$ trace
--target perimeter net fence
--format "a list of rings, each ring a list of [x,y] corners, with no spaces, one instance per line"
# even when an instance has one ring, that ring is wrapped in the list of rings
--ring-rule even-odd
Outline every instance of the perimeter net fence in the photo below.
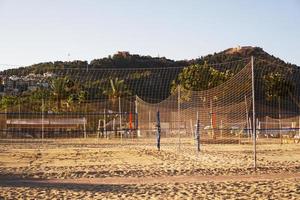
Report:
[[[250,59],[246,59],[224,63],[214,63],[194,64],[190,66],[163,68],[158,67],[148,68],[115,69],[109,68],[74,68],[62,67],[50,69],[37,69],[33,72],[15,75],[2,75],[7,88],[6,94],[1,98],[0,127],[0,137],[2,143],[50,143],[54,144],[76,142],[88,144],[94,143],[100,145],[109,141],[116,145],[138,145],[149,148],[156,148],[158,141],[161,149],[175,151],[190,157],[197,157],[201,151],[213,152],[218,150],[227,151],[233,150],[237,154],[243,154],[247,155],[246,161],[239,164],[249,166],[253,164],[251,158],[253,151],[254,131],[256,127],[256,136],[255,140],[262,152],[268,147],[262,145],[299,143],[300,133],[299,92],[300,82],[297,77],[300,70],[293,66],[287,69],[279,64],[255,58],[253,66]],[[255,106],[253,110],[253,95]]]

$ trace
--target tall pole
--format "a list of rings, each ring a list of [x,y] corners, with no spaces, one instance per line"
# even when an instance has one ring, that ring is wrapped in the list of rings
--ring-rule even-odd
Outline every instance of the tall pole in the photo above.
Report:
[[[178,114],[177,118],[178,117],[177,121],[178,135],[179,136],[178,139],[178,143],[179,143],[178,147],[179,151],[181,147],[181,132],[180,134],[181,130],[181,126],[180,125],[181,121],[180,116],[181,118],[180,113],[180,109],[181,109],[180,105],[181,101],[180,86],[178,86]]]
[[[256,121],[255,104],[255,85],[254,68],[254,58],[255,57],[251,56],[251,62],[252,78],[252,130],[253,138],[254,162],[254,167],[255,171],[257,167],[257,160],[256,143]]]
[[[211,135],[213,139],[215,139],[215,135],[214,130],[215,126],[214,128],[214,123],[213,119],[214,121],[213,117],[214,119],[213,106],[213,99],[211,99],[210,102],[210,116],[211,130],[211,134],[213,135]]]
[[[18,112],[19,123],[20,123],[21,117],[21,113],[20,100],[19,101],[18,110],[19,114]],[[19,124],[19,137],[21,133],[21,127]]]
[[[156,124],[157,128],[157,148],[159,152],[160,150],[160,145],[161,133],[160,118],[160,113],[158,109],[157,114],[157,126]]]
[[[137,133],[137,137],[141,136],[139,135],[138,124],[138,105],[137,96],[136,94],[135,107],[135,128]]]
[[[122,129],[122,116],[121,111],[122,113],[121,106],[121,99],[119,96],[119,113],[120,117],[119,118],[120,122],[119,120],[120,126],[120,134],[121,140],[122,142],[122,136],[123,138],[122,134],[123,136]]]
[[[43,144],[44,136],[44,99],[42,99],[42,142]]]
[[[107,136],[106,125],[106,109],[104,109],[104,116],[103,127],[103,131],[106,138],[108,139],[108,136],[107,138],[108,135]]]
[[[196,137],[197,149],[198,152],[200,152],[200,125],[199,114],[197,110],[196,125],[196,134],[195,132]]]
[[[7,125],[7,105],[5,108],[5,134],[7,138],[7,134],[9,134],[8,129],[7,131],[8,126]],[[13,132],[14,134],[13,130],[11,133],[10,131],[11,139],[11,143],[13,139]]]
[[[122,118],[121,111],[122,113],[121,106],[121,99],[119,96],[119,113],[120,117],[119,118],[120,122],[119,120],[120,124],[120,131],[122,128]]]
[[[281,104],[280,97],[278,97],[278,112],[279,122],[279,126],[280,140],[280,144],[282,144],[283,143],[282,138],[282,131],[281,116]]]
[[[181,104],[180,106],[181,102],[181,95],[180,86],[178,86],[178,117],[177,115],[178,119],[178,127],[180,130],[180,122],[181,118],[180,120],[181,115],[180,117],[181,112],[180,114],[181,110]]]

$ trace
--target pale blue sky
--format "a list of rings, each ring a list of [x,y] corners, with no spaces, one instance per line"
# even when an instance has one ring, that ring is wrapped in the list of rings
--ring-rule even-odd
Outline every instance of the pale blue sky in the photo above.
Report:
[[[259,46],[268,52],[289,62],[300,65],[300,0],[180,0],[97,0],[0,0],[0,69],[9,67],[2,64],[28,65],[39,62],[61,60],[89,60],[104,57],[112,54],[119,50],[126,50],[136,54],[156,56],[158,55],[177,60],[195,58],[239,45]]]

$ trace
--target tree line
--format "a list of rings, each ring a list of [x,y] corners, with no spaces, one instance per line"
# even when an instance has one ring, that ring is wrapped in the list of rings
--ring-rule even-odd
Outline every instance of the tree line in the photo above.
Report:
[[[198,91],[212,88],[228,80],[236,73],[235,69],[240,69],[245,66],[240,62],[231,65],[227,68],[217,68],[212,64],[219,63],[230,62],[255,56],[255,69],[257,90],[257,101],[262,102],[281,104],[279,103],[292,100],[294,104],[298,105],[298,97],[297,90],[300,86],[299,80],[295,78],[296,74],[292,72],[296,67],[264,52],[261,48],[249,48],[244,51],[228,54],[226,51],[191,60],[175,61],[165,58],[125,54],[117,54],[105,58],[92,60],[89,64],[85,61],[61,62],[52,62],[42,63],[23,68],[6,70],[1,72],[2,75],[15,75],[19,76],[31,73],[41,74],[47,72],[53,72],[61,70],[66,72],[58,77],[51,79],[49,88],[40,87],[35,91],[18,97],[14,96],[3,96],[0,101],[0,106],[2,110],[17,103],[32,102],[40,101],[42,99],[54,102],[51,106],[54,111],[70,110],[84,102],[91,99],[107,99],[114,102],[118,97],[133,96],[137,95],[149,101],[158,102],[166,98],[179,86],[187,90],[191,90]],[[92,80],[86,79],[84,73],[80,79],[73,77],[73,74],[68,72],[74,69],[112,69],[114,68],[122,69],[135,68],[139,69],[147,68],[147,70],[136,71],[126,74],[103,75],[101,71],[91,71],[96,78]],[[170,69],[179,69],[177,70],[169,70],[174,73],[170,73],[166,70],[166,74],[162,75],[162,69]],[[158,88],[161,90],[157,93]]]

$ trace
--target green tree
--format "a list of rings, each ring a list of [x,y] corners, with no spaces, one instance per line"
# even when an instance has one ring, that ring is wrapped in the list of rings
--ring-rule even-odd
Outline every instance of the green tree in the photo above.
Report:
[[[265,92],[265,93],[267,100],[271,101],[272,100],[277,100],[281,98],[284,98],[288,96],[291,96],[295,89],[295,85],[285,77],[282,73],[276,72],[271,72],[263,77]]]
[[[126,96],[131,95],[131,91],[128,88],[124,81],[117,78],[113,79],[110,79],[109,82],[110,83],[108,87],[103,91],[103,94],[107,96],[113,102],[115,102],[119,97],[123,97]]]
[[[28,105],[26,109],[30,108],[31,109],[35,111],[39,111],[46,110],[50,107],[49,106],[47,103],[50,103],[49,100],[51,96],[51,92],[49,88],[39,87],[37,90],[29,92],[26,96],[24,95],[21,97],[19,97],[19,101],[24,103]],[[44,101],[44,104],[41,102]],[[41,106],[43,105],[43,107]]]
[[[190,91],[200,91],[209,89],[217,86],[228,80],[231,76],[232,78],[232,73],[228,70],[224,71],[224,72],[217,70],[210,66],[205,62],[204,65],[195,64],[184,68],[181,73],[179,73],[178,77],[173,81],[171,90],[173,94],[177,89],[179,86],[180,88],[182,98],[186,100],[188,99],[190,95]]]
[[[11,96],[9,95],[7,96],[3,96],[1,99],[0,103],[1,109],[6,109],[10,107],[11,106],[15,105],[17,102],[17,98],[15,96]]]
[[[263,75],[263,80],[266,98],[269,101],[277,101],[277,102],[280,107],[280,101],[288,97],[292,98],[294,100],[293,94],[295,90],[295,86],[283,73],[275,72],[270,72],[270,73],[264,76]]]
[[[68,98],[70,92],[74,86],[74,82],[72,81],[67,77],[60,77],[52,80],[50,85],[52,92],[52,94],[56,101],[57,105],[57,110],[60,111],[62,106],[62,100],[67,99],[67,96]]]
[[[295,88],[294,84],[285,77],[282,73],[276,72],[270,72],[270,73],[264,76],[263,78],[265,90],[266,99],[269,101],[277,101],[278,107],[278,118],[281,119],[281,104],[282,100],[283,100],[289,96],[294,100],[293,93],[295,89]],[[280,133],[280,137],[282,138],[281,131],[279,131]],[[281,130],[281,126],[280,124],[280,128]],[[282,140],[281,139],[281,142],[282,144]]]

